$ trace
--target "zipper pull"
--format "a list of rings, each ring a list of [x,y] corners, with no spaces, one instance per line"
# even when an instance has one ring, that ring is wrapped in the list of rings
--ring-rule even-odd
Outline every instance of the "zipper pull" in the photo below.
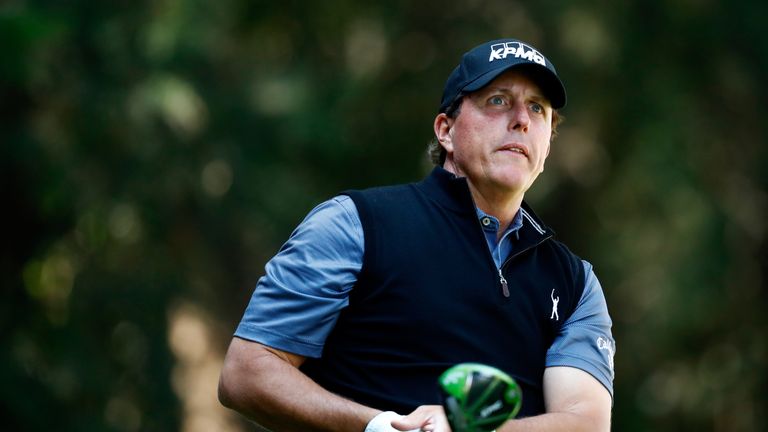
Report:
[[[509,292],[507,280],[504,277],[500,268],[498,270],[502,289],[503,296],[507,298],[510,297],[510,292]]]

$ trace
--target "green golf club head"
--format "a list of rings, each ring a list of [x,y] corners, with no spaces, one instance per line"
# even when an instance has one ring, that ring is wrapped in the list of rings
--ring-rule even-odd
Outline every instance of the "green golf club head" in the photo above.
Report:
[[[503,423],[517,414],[521,406],[522,400],[522,393],[520,388],[513,378],[497,368],[477,363],[462,363],[449,368],[439,377],[438,381],[444,409],[453,432],[491,432]]]

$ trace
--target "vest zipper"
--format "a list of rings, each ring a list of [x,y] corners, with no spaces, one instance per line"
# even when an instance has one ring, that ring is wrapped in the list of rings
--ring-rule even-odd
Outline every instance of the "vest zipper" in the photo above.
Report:
[[[498,271],[502,288],[502,290],[503,296],[507,298],[510,297],[510,292],[509,292],[507,280],[503,276],[501,268],[499,268]]]
[[[498,272],[502,289],[502,293],[505,298],[510,298],[510,293],[507,280],[504,278],[502,270],[511,260],[525,252],[531,249],[536,247],[549,239],[554,235],[548,234],[541,238],[535,243],[521,250],[514,253],[507,258],[498,269]]]
[[[513,258],[539,245],[553,236],[553,233],[547,233],[534,244],[528,246],[521,250],[516,252],[508,257],[499,268],[497,268],[503,296],[506,298],[510,298],[510,293],[507,280],[504,278],[502,270]],[[487,256],[491,259],[491,263],[494,268],[496,268],[495,262],[489,249]],[[484,236],[482,224],[478,221],[478,225],[481,230],[481,234]],[[487,245],[486,246],[485,250],[488,250]]]

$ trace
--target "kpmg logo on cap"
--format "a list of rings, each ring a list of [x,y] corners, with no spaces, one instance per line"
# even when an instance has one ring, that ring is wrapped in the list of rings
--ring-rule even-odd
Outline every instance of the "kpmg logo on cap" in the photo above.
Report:
[[[546,61],[543,55],[531,47],[519,42],[507,42],[491,45],[489,62],[496,60],[506,59],[508,55],[513,55],[517,58],[521,58],[541,65],[546,67]]]

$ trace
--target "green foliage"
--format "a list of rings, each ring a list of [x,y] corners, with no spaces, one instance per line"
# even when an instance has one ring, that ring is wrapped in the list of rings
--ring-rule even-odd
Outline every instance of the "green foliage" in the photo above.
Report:
[[[205,351],[221,356],[264,264],[311,207],[340,190],[419,179],[429,168],[424,153],[445,78],[463,51],[485,40],[509,35],[529,40],[553,59],[569,91],[569,106],[545,172],[528,197],[573,249],[595,265],[611,308],[617,345],[614,429],[624,431],[667,430],[749,431],[766,429],[768,351],[765,320],[768,204],[766,139],[768,42],[762,19],[768,12],[766,3],[680,0],[664,2],[515,2],[462,0],[455,2],[252,1],[54,2],[13,0],[0,3],[0,175],[4,192],[3,229],[0,375],[3,419],[6,430],[189,430],[185,367],[202,364]],[[179,317],[198,317],[212,337],[200,356],[174,345]]]

